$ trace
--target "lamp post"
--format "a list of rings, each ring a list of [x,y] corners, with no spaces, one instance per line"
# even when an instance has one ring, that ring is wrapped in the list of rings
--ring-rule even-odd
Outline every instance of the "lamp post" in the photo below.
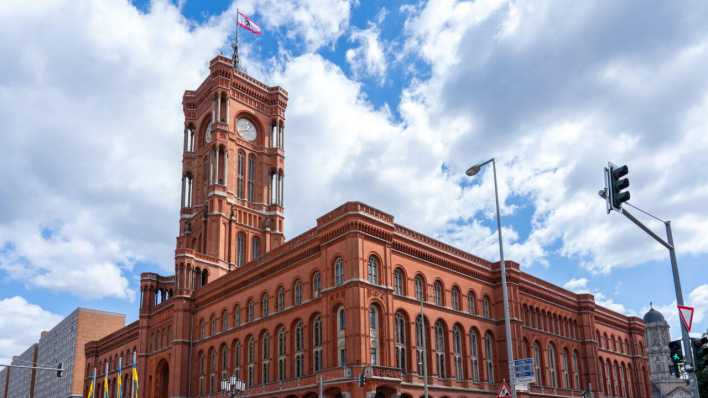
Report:
[[[496,216],[500,257],[501,282],[502,286],[505,332],[506,347],[509,375],[511,393],[513,398],[517,397],[515,385],[516,383],[511,329],[510,320],[510,314],[505,262],[503,248],[502,234],[498,193],[498,189],[495,157],[484,162],[472,166],[466,171],[466,175],[471,177],[479,173],[482,167],[490,163],[492,164],[493,171],[496,209]]]
[[[246,390],[246,386],[244,382],[239,379],[235,376],[231,376],[230,378],[226,378],[222,379],[221,384],[221,390],[227,394],[231,398],[239,397],[241,393]]]

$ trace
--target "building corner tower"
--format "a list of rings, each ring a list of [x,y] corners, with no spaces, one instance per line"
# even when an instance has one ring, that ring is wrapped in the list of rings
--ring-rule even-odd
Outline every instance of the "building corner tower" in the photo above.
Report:
[[[196,289],[260,256],[284,242],[283,192],[284,166],[284,116],[287,105],[287,92],[279,86],[269,87],[241,71],[234,70],[229,58],[217,56],[210,63],[210,74],[196,90],[185,92],[183,97],[184,131],[180,225],[176,248],[176,272],[177,294]]]

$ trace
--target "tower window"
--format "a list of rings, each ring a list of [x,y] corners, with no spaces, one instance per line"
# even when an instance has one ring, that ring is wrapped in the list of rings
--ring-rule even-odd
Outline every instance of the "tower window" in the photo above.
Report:
[[[254,155],[250,153],[248,160],[248,190],[247,188],[248,196],[248,201],[254,202],[255,198],[255,188],[256,160]]]
[[[245,243],[246,237],[244,232],[239,232],[237,236],[237,266],[243,266],[245,263]]]
[[[245,158],[245,154],[243,151],[239,151],[238,156],[237,163],[237,196],[240,200],[244,198],[244,180]]]
[[[316,271],[313,275],[312,280],[312,298],[316,298],[320,296],[321,288],[320,277],[320,273]]]
[[[251,249],[252,255],[252,260],[257,260],[260,256],[261,247],[260,242],[260,238],[256,236],[255,235],[252,239],[252,245]]]
[[[368,282],[374,284],[379,284],[379,264],[377,256],[370,255],[368,262]]]
[[[344,267],[343,260],[341,257],[337,257],[335,261],[334,269],[335,279],[335,286],[339,286],[343,284],[344,280]]]

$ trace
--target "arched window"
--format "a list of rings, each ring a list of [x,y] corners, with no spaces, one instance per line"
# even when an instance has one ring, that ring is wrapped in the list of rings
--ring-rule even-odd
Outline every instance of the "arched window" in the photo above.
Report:
[[[344,282],[344,263],[342,257],[337,257],[334,263],[334,266],[335,286],[341,286]]]
[[[217,363],[216,352],[214,349],[210,349],[209,356],[209,393],[212,394],[216,393],[217,389],[217,380],[216,367]]]
[[[248,160],[248,201],[253,202],[255,201],[255,184],[256,164],[256,160],[254,155],[250,153]]]
[[[494,367],[493,344],[493,339],[491,334],[487,333],[484,340],[485,350],[485,355],[487,375],[487,382],[493,385],[494,381]]]
[[[578,355],[577,351],[573,351],[572,359],[574,387],[576,389],[580,389],[582,388],[580,380],[580,371],[579,366]]]
[[[442,321],[438,321],[435,325],[435,354],[436,358],[437,374],[439,378],[446,378],[445,363],[445,329]]]
[[[262,317],[266,319],[269,315],[269,298],[268,293],[264,293],[262,296],[261,305],[262,313]]]
[[[474,383],[480,383],[479,360],[479,333],[474,329],[470,329],[470,353],[471,369],[472,379]]]
[[[538,342],[533,343],[533,353],[534,369],[536,380],[533,382],[538,385],[543,385],[543,375],[541,372],[542,367],[542,363],[541,350]]]
[[[314,319],[312,328],[313,334],[313,368],[314,372],[319,372],[322,368],[322,329],[321,320],[318,314]]]
[[[565,348],[562,352],[561,362],[562,380],[562,387],[567,389],[572,388],[570,383],[569,366],[569,356],[568,352]]]
[[[426,334],[425,331],[426,328],[422,317],[419,314],[416,318],[416,355],[417,373],[422,376],[426,375],[427,364],[427,360],[425,355],[428,347]]]
[[[251,251],[252,257],[251,255],[252,260],[255,260],[259,258],[261,250],[260,239],[258,236],[254,236],[253,238],[252,236],[252,242]]]
[[[222,380],[227,378],[228,372],[228,350],[225,344],[221,348],[221,358],[220,364],[221,372],[221,378]]]
[[[462,332],[459,326],[455,325],[453,328],[453,348],[455,368],[455,375],[457,381],[462,381],[464,378],[463,366],[462,357]]]
[[[201,286],[206,286],[208,282],[208,271],[207,269],[203,269],[201,275]]]
[[[616,361],[615,364],[614,378],[615,382],[615,394],[619,396],[623,396],[623,388],[619,365]]]
[[[213,315],[212,314],[210,321],[210,336],[213,336],[217,334],[217,320],[215,316]]]
[[[241,317],[240,306],[238,305],[237,304],[234,310],[234,327],[240,327],[241,325]]]
[[[371,254],[368,261],[368,282],[374,284],[379,284],[379,262],[377,257]]]
[[[415,280],[415,289],[416,299],[419,301],[425,301],[425,283],[421,275],[416,275]]]
[[[247,322],[251,322],[254,320],[255,312],[255,305],[253,300],[249,300],[248,304],[247,305]]]
[[[443,289],[442,282],[438,280],[436,280],[434,284],[434,300],[436,305],[441,306],[443,305]]]
[[[243,266],[245,263],[245,253],[246,249],[245,247],[246,241],[246,237],[244,232],[238,232],[237,237],[237,266]]]
[[[320,272],[315,272],[312,277],[312,298],[316,298],[320,296],[321,288]]]
[[[202,319],[199,324],[199,335],[201,339],[208,337],[206,333],[206,325],[204,320]]]
[[[262,371],[261,375],[262,379],[262,384],[268,384],[270,381],[269,375],[271,354],[270,347],[270,342],[269,333],[265,332],[262,337]]]
[[[223,310],[221,319],[222,321],[221,330],[224,331],[228,330],[228,315],[226,310]]]
[[[394,271],[394,293],[400,295],[404,295],[404,281],[403,272],[400,268],[396,268]]]
[[[553,344],[549,344],[548,349],[548,362],[549,376],[550,386],[554,388],[557,387],[557,377],[556,356],[556,352],[555,348]]]
[[[205,357],[203,352],[200,352],[199,357],[199,392],[200,396],[204,396],[205,394],[205,384],[206,370]]]
[[[286,378],[286,335],[285,328],[281,327],[278,332],[277,336],[278,342],[278,349],[277,347],[278,355],[278,381],[283,382]]]
[[[379,361],[379,315],[377,306],[371,305],[369,309],[369,316],[370,338],[370,363],[373,365],[378,365]]]
[[[612,390],[611,379],[611,375],[610,362],[608,361],[604,363],[605,386],[605,391],[607,394],[611,394]]]
[[[277,312],[281,312],[284,310],[285,304],[285,291],[283,287],[282,286],[277,289],[276,308]]]
[[[300,379],[303,375],[304,363],[304,357],[303,353],[304,345],[304,339],[303,322],[298,320],[295,327],[294,339],[295,359],[295,377]]]
[[[244,184],[245,162],[245,152],[239,150],[237,161],[237,196],[240,200],[244,198]]]
[[[254,383],[255,371],[255,344],[254,337],[250,336],[247,343],[247,360],[248,364],[247,379],[247,385],[252,387]]]
[[[296,280],[294,285],[293,292],[293,301],[295,305],[300,305],[302,302],[302,284],[300,280]]]
[[[489,297],[485,295],[483,299],[483,314],[484,318],[491,318],[491,312],[490,301]]]
[[[339,307],[337,311],[337,354],[338,366],[342,367],[346,366],[346,325],[344,307]]]
[[[401,312],[397,312],[395,316],[395,345],[396,367],[400,369],[405,372],[407,370],[406,367],[406,321],[404,316]]]
[[[241,377],[241,346],[240,341],[237,340],[234,345],[233,354],[233,360],[234,368],[233,375],[240,379]]]
[[[460,291],[458,287],[454,286],[452,289],[451,294],[451,298],[452,308],[457,311],[461,310],[460,299]]]
[[[467,301],[468,313],[472,314],[476,314],[476,297],[473,291],[471,289],[468,293],[467,297]]]

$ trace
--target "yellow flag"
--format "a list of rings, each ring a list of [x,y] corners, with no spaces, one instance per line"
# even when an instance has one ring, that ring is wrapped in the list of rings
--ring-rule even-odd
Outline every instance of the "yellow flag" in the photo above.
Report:
[[[109,398],[110,396],[109,386],[108,381],[107,372],[104,378],[104,398]]]
[[[140,396],[138,395],[139,389],[138,374],[136,366],[132,368],[132,373],[134,393],[133,398],[137,398]]]
[[[93,380],[90,384],[90,386],[87,394],[87,398],[93,398],[93,393],[94,385]]]
[[[116,397],[121,398],[122,398],[122,378],[120,372],[117,379],[117,386]]]

